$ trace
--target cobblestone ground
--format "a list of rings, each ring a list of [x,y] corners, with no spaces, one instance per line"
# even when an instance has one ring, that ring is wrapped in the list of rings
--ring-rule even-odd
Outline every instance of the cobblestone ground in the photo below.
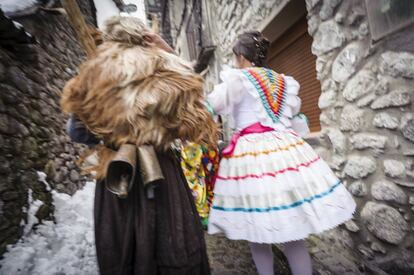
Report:
[[[257,274],[250,252],[247,242],[243,241],[231,241],[222,236],[214,236],[206,235],[207,248],[213,275],[253,275]],[[282,253],[274,246],[275,266],[276,275],[287,275],[291,274],[288,267],[286,260]]]
[[[307,239],[307,246],[310,252],[312,258],[313,272],[314,275],[359,275],[384,274],[370,269],[366,266],[362,267],[355,255],[349,253],[343,248],[343,244],[338,244],[338,242],[344,242],[346,238],[341,237],[338,232],[330,231],[320,237],[312,236]],[[231,241],[222,236],[212,236],[206,234],[206,240],[212,275],[232,275],[247,274],[256,275],[257,272],[253,262],[247,242],[243,241]],[[275,275],[291,275],[287,261],[282,252],[275,246],[273,248],[274,253]]]

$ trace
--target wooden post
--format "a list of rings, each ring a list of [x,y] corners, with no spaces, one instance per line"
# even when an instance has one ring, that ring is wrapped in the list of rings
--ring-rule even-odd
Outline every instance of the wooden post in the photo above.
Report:
[[[90,58],[94,55],[96,51],[96,47],[95,42],[89,31],[89,29],[81,12],[76,0],[61,0],[62,4],[68,16],[70,23],[74,29],[79,39],[82,46],[87,54],[88,58]]]
[[[152,24],[152,29],[155,33],[159,33],[160,30],[159,25],[159,21],[156,15],[157,14],[151,14],[151,19],[152,23],[151,26]]]

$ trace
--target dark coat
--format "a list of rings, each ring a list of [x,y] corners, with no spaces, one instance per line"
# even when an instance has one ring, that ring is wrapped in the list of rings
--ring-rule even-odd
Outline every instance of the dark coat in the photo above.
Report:
[[[148,198],[141,179],[138,167],[136,179],[130,192],[126,199],[120,199],[115,195],[107,190],[102,182],[97,182],[95,194],[94,213],[95,237],[98,264],[101,274],[131,274],[153,275],[158,274],[167,275],[209,275],[210,271],[205,245],[204,234],[194,202],[193,198],[176,156],[171,151],[163,153],[156,153],[165,179],[161,181],[155,189],[153,199]],[[67,131],[73,141],[93,146],[99,143],[98,139],[91,134],[81,122],[72,116],[67,125]]]

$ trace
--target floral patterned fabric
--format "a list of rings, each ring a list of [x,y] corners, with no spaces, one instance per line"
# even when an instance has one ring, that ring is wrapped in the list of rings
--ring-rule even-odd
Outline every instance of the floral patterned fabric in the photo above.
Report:
[[[189,142],[182,146],[181,151],[181,165],[185,176],[194,197],[197,210],[204,226],[206,226],[208,222],[208,218],[213,197],[213,191],[215,179],[215,174],[218,168],[219,160],[219,153],[215,150],[210,150],[196,143]]]

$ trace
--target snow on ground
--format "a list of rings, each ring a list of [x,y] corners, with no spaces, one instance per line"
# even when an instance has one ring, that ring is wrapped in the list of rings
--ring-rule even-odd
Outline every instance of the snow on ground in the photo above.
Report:
[[[39,222],[38,221],[38,220],[35,216],[36,213],[41,206],[42,206],[43,202],[39,200],[33,200],[32,194],[32,190],[29,189],[28,195],[29,209],[24,208],[22,212],[27,213],[27,220],[26,225],[22,219],[21,224],[23,226],[25,225],[24,232],[25,235],[29,233],[34,225]]]
[[[34,5],[39,1],[36,0],[0,0],[0,7],[3,11],[7,13],[11,13],[15,12],[20,11],[33,6]]]
[[[39,201],[35,201],[29,196],[30,206],[28,210],[28,222],[25,227],[25,233],[21,240],[16,244],[8,247],[8,251],[3,256],[5,257],[0,262],[0,275],[12,275],[47,275],[51,274],[80,275],[98,274],[94,241],[93,226],[93,202],[95,182],[88,182],[83,189],[76,192],[72,197],[66,194],[59,193],[52,191],[55,208],[55,212],[56,224],[51,221],[46,221],[39,225],[36,230],[32,230],[32,225],[38,222],[34,214],[39,206]],[[39,174],[39,179],[42,180],[42,174]]]
[[[46,180],[47,176],[46,173],[38,171],[37,170],[38,180],[41,182],[45,184],[46,188],[47,191],[51,191],[51,188],[49,184]]]
[[[23,25],[18,22],[14,21],[12,21],[14,25],[17,29],[23,29]]]

